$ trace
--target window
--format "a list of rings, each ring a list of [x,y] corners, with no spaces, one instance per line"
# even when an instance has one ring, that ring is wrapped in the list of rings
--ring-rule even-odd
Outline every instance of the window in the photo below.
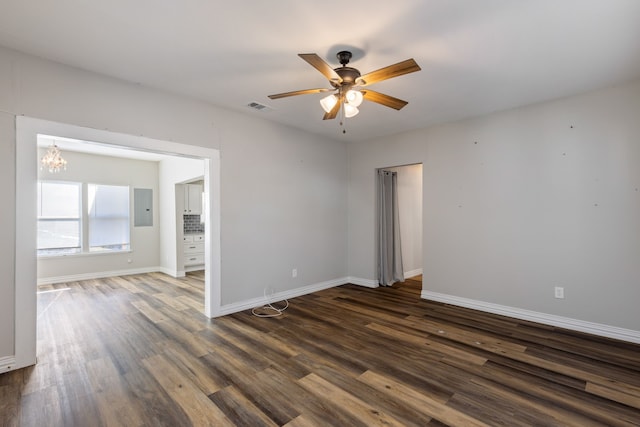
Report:
[[[76,253],[81,252],[81,184],[69,182],[50,182],[40,181],[37,187],[37,213],[38,217],[37,236],[37,249],[39,255],[52,255]]]
[[[130,251],[130,218],[129,187],[56,181],[38,181],[38,214],[37,247],[39,256],[53,256],[85,253]],[[87,199],[83,202],[83,188]]]
[[[130,221],[129,186],[121,186],[88,184],[88,243],[90,252],[103,251],[121,251],[130,249]]]

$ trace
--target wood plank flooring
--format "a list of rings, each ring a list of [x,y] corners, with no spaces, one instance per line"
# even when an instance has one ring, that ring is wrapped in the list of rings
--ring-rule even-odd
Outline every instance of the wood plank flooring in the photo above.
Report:
[[[640,426],[640,346],[422,300],[419,280],[408,280],[391,288],[371,289],[347,285],[292,299],[288,310],[279,318],[256,318],[248,311],[212,320],[203,317],[203,275],[197,273],[180,280],[157,273],[69,283],[44,287],[39,295],[38,362],[37,366],[0,375],[0,425],[7,426],[352,426]]]

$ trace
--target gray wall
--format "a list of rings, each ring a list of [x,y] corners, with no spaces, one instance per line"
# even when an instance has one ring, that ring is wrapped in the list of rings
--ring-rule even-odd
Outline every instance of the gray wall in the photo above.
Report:
[[[0,48],[0,111],[10,112],[0,122],[3,153],[15,153],[14,115],[22,115],[81,126],[217,149],[221,152],[222,303],[228,304],[262,296],[266,286],[283,291],[347,276],[346,251],[347,156],[345,144],[265,121],[256,113],[241,114],[220,109],[198,101],[127,83]],[[2,191],[6,197],[0,233],[8,239],[1,241],[3,252],[12,256],[13,216],[15,201],[12,169],[16,161],[11,157],[0,157],[0,169],[7,184]],[[0,301],[12,301],[13,271],[9,268],[1,270]],[[8,348],[11,341],[3,331],[1,348]],[[300,272],[295,280],[290,277],[294,267]]]
[[[347,157],[344,145],[326,141],[300,131],[290,130],[290,136],[267,141],[264,133],[249,129],[238,129],[232,145],[224,144],[222,153],[223,185],[221,191],[222,251],[223,255],[222,283],[233,288],[233,292],[223,292],[222,303],[227,304],[256,297],[255,288],[269,287],[279,292],[302,286],[345,277],[347,270],[346,243]],[[281,133],[277,125],[270,125],[272,132]],[[291,271],[295,268],[298,272],[297,278],[292,278]]]
[[[640,167],[640,82],[552,102],[530,106],[372,141],[349,145],[349,275],[370,279],[375,278],[374,227],[374,169],[392,164],[423,162],[424,290],[481,301],[636,330],[640,330],[640,285]],[[554,299],[554,286],[565,287],[565,299]]]

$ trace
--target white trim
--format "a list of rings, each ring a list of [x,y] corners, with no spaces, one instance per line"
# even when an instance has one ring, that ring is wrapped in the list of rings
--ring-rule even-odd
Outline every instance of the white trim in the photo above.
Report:
[[[148,267],[146,268],[142,268],[96,272],[54,277],[38,278],[37,284],[42,285],[71,282],[85,280],[97,279],[101,278],[130,275],[157,272],[161,272],[161,267]]]
[[[349,283],[370,288],[375,288],[379,287],[379,284],[377,280],[375,280],[360,278],[350,276],[346,278],[347,282],[344,283]]]
[[[260,297],[235,303],[225,305],[221,306],[220,315],[226,315],[262,306],[269,302],[274,303],[285,300],[331,288],[348,283],[352,283],[346,278],[340,278],[290,290],[271,294],[268,299],[265,297]]]
[[[420,295],[424,299],[431,300],[492,313],[515,318],[559,327],[567,329],[620,340],[640,344],[640,331],[631,330],[617,327],[580,320],[501,305],[470,299],[423,290]]]
[[[16,366],[16,360],[14,356],[8,356],[0,358],[0,374],[4,372],[7,372],[16,369],[15,364]]]
[[[204,179],[205,183],[204,192],[204,207],[207,227],[205,233],[205,289],[204,314],[210,318],[220,316],[221,306],[221,222],[220,218],[221,212],[221,176],[220,151],[215,149],[208,149],[209,156],[204,163]]]
[[[418,268],[410,271],[404,272],[404,275],[405,279],[408,278],[415,277],[413,276],[421,275],[423,274],[423,270],[422,268]]]

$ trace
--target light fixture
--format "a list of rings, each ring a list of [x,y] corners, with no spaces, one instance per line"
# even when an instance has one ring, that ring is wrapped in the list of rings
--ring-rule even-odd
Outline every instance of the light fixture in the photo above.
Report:
[[[41,170],[46,169],[51,173],[57,173],[62,169],[66,170],[67,161],[61,157],[61,153],[59,149],[55,143],[52,143],[49,147],[47,153],[42,157],[41,162]]]
[[[347,91],[345,97],[347,102],[354,107],[359,107],[363,101],[363,94],[359,91],[351,89]]]
[[[349,118],[353,117],[359,113],[358,106],[360,106],[363,101],[363,96],[361,92],[356,90],[351,89],[345,93],[344,98],[343,105],[345,117]],[[339,98],[334,94],[333,94],[321,99],[320,103],[324,111],[328,113],[334,108]]]
[[[359,111],[357,107],[349,103],[345,102],[344,105],[344,113],[346,118],[350,118],[353,117],[359,113]]]
[[[332,110],[336,103],[337,103],[338,99],[335,95],[332,94],[320,100],[320,103],[325,112],[328,113]]]

